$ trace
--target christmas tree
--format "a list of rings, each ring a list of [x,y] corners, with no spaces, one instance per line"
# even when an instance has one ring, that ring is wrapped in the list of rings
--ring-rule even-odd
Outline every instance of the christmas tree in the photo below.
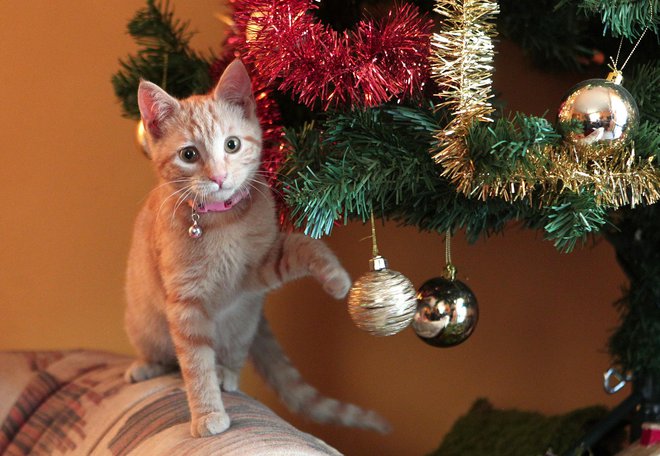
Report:
[[[590,236],[602,235],[615,247],[620,264],[630,279],[628,290],[619,301],[621,324],[608,345],[614,363],[623,372],[632,372],[645,401],[644,420],[660,421],[652,411],[660,397],[660,321],[660,220],[655,202],[660,198],[660,110],[658,43],[660,3],[656,1],[557,0],[532,2],[468,0],[420,1],[388,6],[376,1],[313,2],[309,0],[233,0],[233,27],[218,55],[201,55],[190,48],[188,26],[176,19],[168,6],[150,0],[129,24],[129,31],[143,49],[125,60],[112,80],[127,117],[140,119],[135,96],[140,77],[162,83],[175,97],[206,92],[230,60],[239,55],[252,70],[264,132],[264,166],[277,193],[283,196],[282,221],[316,237],[330,234],[338,224],[374,217],[440,233],[462,230],[473,240],[502,230],[510,220],[518,220],[531,229],[542,230],[558,249],[569,252]],[[626,121],[611,129],[599,119],[590,119],[600,106],[577,107],[584,86],[570,91],[555,122],[556,107],[549,107],[546,118],[517,113],[504,117],[491,83],[493,39],[497,34],[517,42],[537,65],[554,70],[568,69],[606,72],[604,56],[613,56],[610,69],[625,76],[624,84],[635,102],[622,110]],[[586,91],[601,89],[619,93],[610,81],[588,84]]]

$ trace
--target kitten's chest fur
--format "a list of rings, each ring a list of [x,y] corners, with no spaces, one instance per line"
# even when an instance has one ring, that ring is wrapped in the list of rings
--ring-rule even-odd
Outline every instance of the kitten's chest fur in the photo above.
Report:
[[[166,294],[177,293],[177,298],[201,300],[211,310],[221,312],[221,305],[227,305],[249,291],[245,286],[274,243],[278,234],[272,200],[258,193],[243,201],[241,206],[227,212],[202,214],[199,223],[203,230],[202,237],[195,239],[188,237],[188,229],[192,222],[188,206],[177,209],[174,219],[167,217],[158,217],[151,243],[156,254],[157,264]]]

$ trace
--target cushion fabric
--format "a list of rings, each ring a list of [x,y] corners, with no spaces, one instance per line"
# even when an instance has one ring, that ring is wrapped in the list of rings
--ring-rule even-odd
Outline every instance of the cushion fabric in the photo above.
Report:
[[[322,441],[291,426],[262,404],[240,392],[222,394],[226,409],[232,420],[231,428],[220,435],[206,438],[190,437],[189,424],[190,417],[181,376],[173,374],[134,384],[126,384],[122,375],[132,359],[111,353],[77,350],[68,351],[0,353],[0,456],[61,454],[83,455],[200,455],[215,454],[231,456],[242,455],[336,455],[340,454]]]

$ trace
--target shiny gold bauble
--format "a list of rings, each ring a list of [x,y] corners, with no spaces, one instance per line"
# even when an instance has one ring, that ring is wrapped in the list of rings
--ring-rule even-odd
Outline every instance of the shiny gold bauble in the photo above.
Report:
[[[348,300],[348,311],[353,321],[357,327],[374,335],[381,336],[388,336],[396,334],[406,328],[411,322],[416,309],[415,289],[409,279],[399,272],[387,269],[387,264],[383,258],[379,256],[372,259],[372,270],[366,273],[355,282],[349,293]]]
[[[607,79],[591,79],[581,82],[570,89],[564,97],[558,112],[558,121],[564,125],[564,129],[569,131],[565,136],[566,140],[579,145],[602,144],[620,145],[627,142],[639,121],[639,113],[637,104],[631,94],[616,81],[621,79],[619,75],[613,74]]]
[[[457,280],[450,280],[443,277],[439,277],[428,280],[420,287],[417,293],[417,309],[412,324],[414,330],[418,337],[428,344],[438,347],[450,347],[464,342],[473,332],[477,324],[479,313],[477,301],[475,296],[467,285]]]
[[[141,150],[145,157],[150,158],[145,128],[141,119],[136,128],[136,141]]]

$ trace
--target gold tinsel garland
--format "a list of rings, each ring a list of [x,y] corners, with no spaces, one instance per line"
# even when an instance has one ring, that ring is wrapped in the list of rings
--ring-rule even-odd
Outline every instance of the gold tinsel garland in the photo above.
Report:
[[[456,181],[458,188],[467,195],[485,200],[490,197],[500,197],[508,202],[531,197],[534,191],[541,202],[552,204],[557,194],[565,190],[574,192],[587,191],[592,193],[597,204],[615,207],[626,205],[650,204],[660,199],[660,176],[651,159],[635,159],[633,150],[628,147],[609,148],[605,155],[601,147],[573,146],[557,147],[547,146],[534,151],[528,151],[528,168],[518,165],[505,182],[496,177],[490,180],[476,173],[470,179],[464,178]]]
[[[437,133],[438,148],[433,158],[445,168],[443,175],[459,185],[460,190],[467,194],[471,185],[466,186],[461,181],[472,181],[475,170],[466,148],[465,137],[474,121],[490,121],[493,108],[489,101],[492,82],[493,60],[494,49],[492,39],[496,35],[495,24],[493,19],[498,12],[497,2],[485,0],[456,0],[452,1],[437,1],[435,11],[444,18],[441,32],[434,33],[432,40],[431,72],[434,78],[442,90],[437,94],[441,101],[438,107],[445,107],[455,114],[453,118],[445,128]]]
[[[539,146],[527,151],[525,164],[519,162],[505,181],[499,177],[479,173],[470,155],[467,139],[470,129],[477,122],[491,122],[492,106],[489,101],[491,93],[494,50],[492,40],[496,34],[495,19],[498,12],[497,2],[489,0],[437,0],[435,11],[444,17],[442,31],[434,34],[432,44],[431,68],[433,76],[441,90],[437,95],[441,101],[439,106],[448,108],[454,117],[445,128],[436,133],[437,145],[432,149],[433,159],[443,167],[442,177],[447,177],[463,194],[485,200],[490,197],[500,197],[507,201],[530,198],[533,192],[543,201],[551,202],[563,190],[591,192],[598,203],[616,208],[622,205],[652,204],[660,199],[660,174],[651,159],[636,159],[633,143],[626,146],[598,145],[578,145],[565,143],[560,146]]]

